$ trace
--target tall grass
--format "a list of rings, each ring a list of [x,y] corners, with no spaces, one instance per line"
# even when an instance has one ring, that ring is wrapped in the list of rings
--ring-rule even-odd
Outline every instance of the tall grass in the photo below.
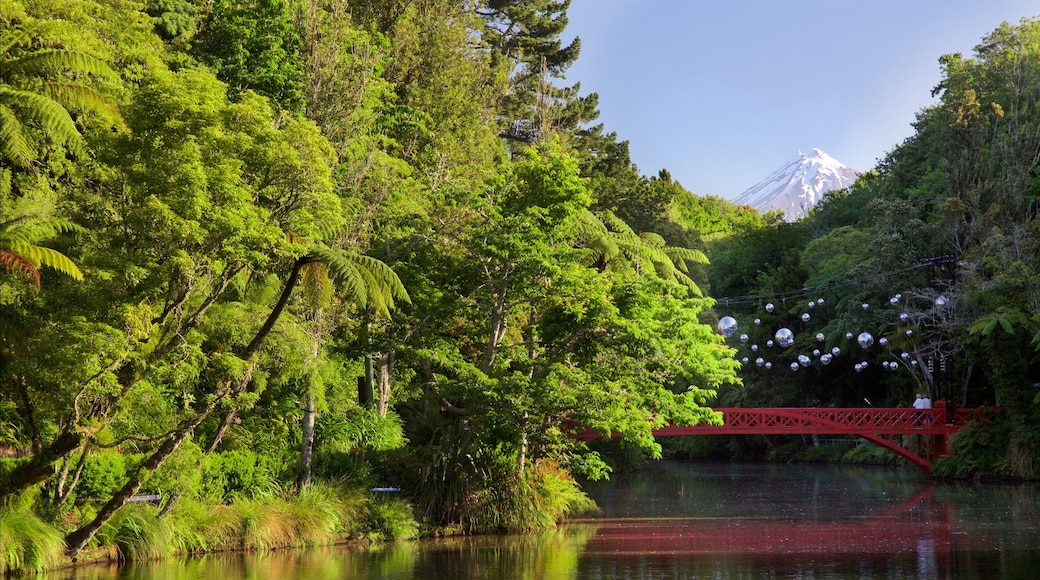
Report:
[[[172,556],[176,552],[175,529],[168,521],[158,518],[158,508],[144,503],[130,503],[119,509],[115,514],[98,532],[97,538],[101,545],[114,545],[117,549],[120,561],[161,558]]]
[[[189,500],[182,500],[170,515],[171,526],[177,530],[179,552],[197,552],[242,549],[260,551],[283,547],[312,546],[334,543],[340,533],[347,530],[360,518],[363,511],[363,498],[359,490],[351,490],[324,483],[316,483],[303,488],[298,494],[240,499],[230,505],[216,506]]]
[[[45,523],[29,511],[15,511],[0,505],[0,562],[0,575],[30,572],[38,573],[55,566],[62,560],[65,546],[62,533],[56,528]]]

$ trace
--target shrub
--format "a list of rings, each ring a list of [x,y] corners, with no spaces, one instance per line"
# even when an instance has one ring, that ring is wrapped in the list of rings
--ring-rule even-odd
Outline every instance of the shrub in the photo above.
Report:
[[[951,437],[948,443],[949,454],[935,459],[932,463],[932,470],[936,475],[959,478],[968,477],[978,473],[996,473],[1005,468],[1010,445],[1010,426],[1004,413],[986,421],[972,421]]]
[[[125,456],[118,452],[110,451],[88,456],[84,464],[84,468],[76,488],[77,497],[80,502],[92,501],[106,501],[128,482]]]
[[[206,459],[200,492],[200,499],[228,503],[240,498],[246,499],[277,495],[280,491],[278,476],[279,465],[274,459],[246,450],[236,450],[210,454]]]

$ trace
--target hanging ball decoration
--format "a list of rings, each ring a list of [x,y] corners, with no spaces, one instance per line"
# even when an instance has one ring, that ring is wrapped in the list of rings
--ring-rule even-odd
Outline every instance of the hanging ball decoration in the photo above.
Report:
[[[749,358],[745,356],[741,359],[741,363],[746,365],[749,361]]]
[[[840,348],[835,346],[831,350],[831,354],[834,356],[838,356],[842,353],[841,352]]]
[[[820,298],[816,300],[818,305],[822,306],[826,303],[825,302],[823,298]]]
[[[944,307],[946,305],[947,301],[946,297],[941,295],[935,298],[934,303],[935,307],[940,308]]]
[[[762,357],[758,357],[757,359],[756,357],[755,363],[757,366],[762,367],[765,363],[764,359]]]
[[[821,351],[818,349],[814,349],[812,352],[813,357],[818,357],[821,355]]]
[[[791,362],[790,367],[791,371],[798,371],[800,367],[798,362]]]
[[[878,340],[878,344],[883,347],[888,345],[888,339],[885,337],[881,337]]]
[[[866,361],[861,361],[859,364],[865,369],[868,365],[868,362]]]
[[[733,317],[725,316],[718,321],[717,328],[720,334],[727,338],[732,337],[736,332],[738,328],[737,322]]]
[[[870,307],[868,303],[862,303],[861,308],[865,311],[869,309]]]
[[[853,338],[853,334],[851,332],[847,332],[845,336],[846,339],[850,340]]]
[[[856,372],[861,372],[863,369],[862,365],[860,363],[856,363],[858,364],[855,364],[854,368]]]
[[[776,342],[780,347],[785,348],[791,346],[794,342],[794,335],[792,331],[786,328],[780,328],[774,335]]]
[[[798,364],[799,364],[804,367],[809,365],[811,363],[811,359],[807,356],[803,354],[798,356],[797,359]]]
[[[833,357],[829,354],[823,354],[820,358],[820,362],[824,365],[828,365],[831,361]]]
[[[759,346],[756,344],[752,344],[750,348],[752,352],[756,352],[759,350]]]
[[[766,311],[771,313],[773,312],[775,307],[774,306],[772,303],[767,303],[765,307],[765,309]]]
[[[772,348],[774,346],[774,342],[772,339],[768,339],[766,345],[768,348]]]
[[[816,306],[816,302],[815,301],[811,301],[808,303],[808,307],[811,309],[815,307]]]
[[[749,336],[745,333],[744,333],[739,336],[739,338],[740,342],[745,343],[749,340]]]
[[[904,351],[900,354],[900,358],[903,360],[908,360],[910,355],[909,354],[909,353]]]
[[[766,361],[764,365],[764,368],[768,370],[772,368],[772,363],[768,361]]]
[[[908,329],[905,331],[905,335],[908,337],[912,337],[913,333],[914,332],[910,329]]]
[[[817,342],[824,342],[825,338],[825,336],[822,332],[815,334],[815,338]]]
[[[857,342],[861,348],[866,349],[870,348],[874,343],[874,338],[869,332],[864,332],[859,334],[857,338]]]
[[[809,322],[811,318],[810,314],[808,313],[803,313],[801,316],[801,320],[804,322]]]
[[[918,365],[918,361],[916,360],[912,360],[910,365],[916,367]]]
[[[762,325],[761,324],[761,319],[757,318],[755,318],[753,322],[756,326]]]
[[[906,312],[901,312],[899,316],[899,320],[903,322],[906,322],[909,318],[909,314]]]

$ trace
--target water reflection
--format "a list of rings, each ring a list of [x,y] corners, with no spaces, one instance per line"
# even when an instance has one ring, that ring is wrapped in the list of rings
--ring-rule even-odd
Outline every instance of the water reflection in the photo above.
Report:
[[[600,517],[581,520],[551,532],[496,537],[452,538],[367,547],[349,546],[259,554],[220,555],[123,567],[88,567],[47,576],[51,578],[192,580],[377,578],[384,579],[646,579],[795,577],[800,578],[1033,578],[1040,569],[1040,488],[1037,484],[999,486],[932,483],[917,471],[876,467],[723,465],[658,462],[637,473],[616,476],[611,482],[586,482],[586,489],[604,510]]]
[[[643,472],[623,477],[624,483],[587,484],[587,489],[606,509],[598,534],[587,543],[585,557],[590,564],[578,576],[589,578],[736,578],[782,575],[819,578],[874,577],[953,578],[1032,578],[1040,561],[1040,523],[1036,485],[1014,486],[1016,498],[1006,496],[1010,489],[992,486],[969,488],[960,484],[933,484],[916,471],[863,467],[660,463]]]

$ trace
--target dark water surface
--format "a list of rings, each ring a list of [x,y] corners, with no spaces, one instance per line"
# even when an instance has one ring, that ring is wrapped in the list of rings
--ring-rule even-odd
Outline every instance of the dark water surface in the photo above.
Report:
[[[404,579],[660,579],[703,578],[726,579],[791,578],[1040,578],[1040,484],[978,485],[929,482],[916,469],[796,465],[747,465],[657,462],[636,473],[617,475],[609,482],[590,482],[584,486],[604,511],[600,517],[581,519],[552,532],[510,536],[427,540],[370,548],[327,548],[259,555],[226,555],[111,568],[91,567],[49,576],[64,579],[316,579],[361,578]]]

